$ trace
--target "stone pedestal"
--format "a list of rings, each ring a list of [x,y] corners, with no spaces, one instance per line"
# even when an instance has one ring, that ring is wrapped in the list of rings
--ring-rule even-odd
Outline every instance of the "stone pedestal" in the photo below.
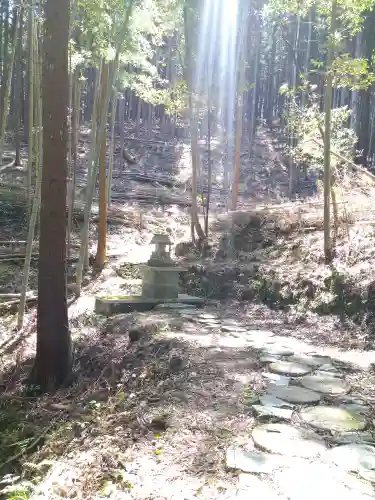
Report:
[[[143,270],[142,296],[146,299],[173,299],[178,297],[179,291],[179,273],[185,269],[173,267],[145,266]]]
[[[193,305],[198,308],[204,307],[205,299],[184,294],[179,294],[177,298],[169,299],[159,299],[145,298],[142,296],[97,297],[95,304],[95,313],[110,316],[116,314],[129,313],[133,311],[143,312],[154,309],[158,304],[174,304],[178,303],[181,304]]]

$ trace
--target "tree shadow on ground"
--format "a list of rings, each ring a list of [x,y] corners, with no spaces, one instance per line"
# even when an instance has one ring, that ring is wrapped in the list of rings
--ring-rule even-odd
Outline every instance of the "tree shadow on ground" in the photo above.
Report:
[[[22,381],[29,373],[34,360],[28,358],[20,365],[2,374],[5,389],[0,396],[0,474],[24,472],[23,463],[30,460],[37,463],[50,456],[57,460],[95,449],[98,456],[93,487],[97,487],[103,478],[103,465],[99,459],[105,455],[107,447],[116,435],[115,447],[111,443],[112,463],[105,470],[116,470],[122,455],[134,446],[146,450],[144,443],[155,440],[155,436],[177,436],[183,426],[197,433],[195,446],[191,447],[189,460],[193,471],[201,461],[203,449],[209,454],[209,443],[219,439],[229,439],[235,430],[225,431],[226,421],[238,413],[238,401],[242,394],[242,387],[238,380],[260,366],[250,349],[210,346],[204,347],[164,336],[160,328],[139,328],[139,338],[135,337],[136,328],[130,328],[125,314],[123,328],[119,317],[115,328],[111,319],[96,334],[75,341],[75,384],[52,395],[46,395],[38,399],[22,397]],[[176,451],[171,451],[166,460],[184,466]],[[29,470],[26,477],[34,476]],[[201,428],[202,419],[206,424]]]
[[[215,476],[232,478],[222,465],[225,450],[234,438],[248,441],[250,429],[256,423],[251,407],[254,396],[264,392],[266,383],[256,351],[231,334],[219,333],[201,324],[191,325],[172,312],[153,311],[148,313],[120,315],[102,320],[75,340],[75,383],[53,395],[46,395],[38,399],[22,398],[21,381],[31,367],[32,359],[27,360],[15,370],[3,374],[7,389],[0,399],[0,465],[12,459],[0,472],[0,474],[21,472],[24,477],[35,479],[37,466],[31,472],[24,462],[40,463],[52,458],[54,462],[50,473],[54,479],[47,484],[39,477],[47,496],[53,497],[53,482],[65,481],[64,486],[70,496],[84,490],[87,496],[99,491],[108,478],[119,481],[120,488],[126,489],[130,480],[135,488],[144,488],[145,484],[135,484],[146,474],[155,487],[163,489],[169,481],[177,483],[183,476],[194,484],[197,478]],[[73,480],[66,486],[66,476],[61,469],[68,470]],[[125,480],[117,479],[125,471],[130,471]]]

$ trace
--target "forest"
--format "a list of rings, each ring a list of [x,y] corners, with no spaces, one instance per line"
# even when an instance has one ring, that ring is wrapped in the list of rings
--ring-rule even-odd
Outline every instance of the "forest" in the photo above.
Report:
[[[258,497],[273,500],[330,499],[367,500],[375,497],[375,247],[375,1],[365,0],[0,0],[0,499],[111,498],[129,500],[217,499]]]

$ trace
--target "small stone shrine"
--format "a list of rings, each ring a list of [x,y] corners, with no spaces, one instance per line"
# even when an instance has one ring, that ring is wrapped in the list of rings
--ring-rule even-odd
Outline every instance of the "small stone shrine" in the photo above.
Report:
[[[140,296],[108,297],[97,297],[95,308],[97,313],[107,315],[123,313],[129,312],[135,310],[143,311],[151,309],[160,304],[171,304],[175,303],[184,304],[190,304],[200,306],[204,305],[204,299],[179,293],[179,274],[188,270],[176,265],[171,257],[171,251],[172,243],[168,235],[164,234],[155,234],[151,241],[155,248],[150,257],[146,265],[142,265],[143,269],[142,292]]]

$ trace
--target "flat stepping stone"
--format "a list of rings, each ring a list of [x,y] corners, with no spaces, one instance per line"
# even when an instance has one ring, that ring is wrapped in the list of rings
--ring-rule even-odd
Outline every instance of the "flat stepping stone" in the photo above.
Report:
[[[185,311],[181,311],[181,312],[178,311],[180,315],[181,318],[191,322],[196,322],[195,315],[194,315]]]
[[[304,365],[306,365],[313,368],[317,368],[324,364],[324,359],[314,356],[305,355],[301,354],[302,355],[296,355],[289,357],[287,361]]]
[[[245,334],[247,331],[245,328],[237,326],[225,325],[221,325],[221,329],[223,332],[232,333],[232,332],[237,333],[241,333]]]
[[[247,330],[248,334],[253,337],[256,338],[266,338],[268,339],[275,336],[274,332],[266,330],[250,329],[251,330]]]
[[[373,497],[373,490],[371,486],[343,471],[331,464],[317,463],[309,463],[307,464],[302,462],[294,467],[286,468],[282,470],[275,470],[272,476],[273,482],[276,483],[279,492],[283,494],[289,500],[351,500],[368,500]]]
[[[299,429],[287,424],[265,424],[257,426],[253,430],[252,435],[254,442],[258,447],[271,453],[279,454],[293,457],[312,458],[322,454],[326,449],[323,441],[318,439],[309,432],[304,429]]]
[[[341,408],[326,406],[319,406],[303,409],[300,413],[300,418],[305,422],[318,429],[328,430],[341,432],[359,430],[364,430],[366,423],[364,417],[358,414],[349,412]]]
[[[247,343],[255,349],[259,350],[261,351],[260,355],[268,355],[275,356],[279,358],[281,357],[281,355],[273,354],[271,354],[267,352],[268,350],[273,348],[274,343],[272,338],[268,339],[261,339],[249,337],[247,334],[246,339]]]
[[[221,324],[220,320],[216,321],[217,320],[207,319],[197,318],[197,320],[196,321],[200,323],[205,325],[210,326],[217,328],[219,328]]]
[[[316,403],[321,400],[321,395],[314,391],[302,387],[294,386],[273,386],[272,389],[271,394],[275,396],[280,399],[284,400],[291,403],[300,404],[307,404]]]
[[[264,355],[287,356],[290,356],[294,354],[294,351],[288,348],[284,347],[279,347],[275,345],[276,346],[272,346],[265,348],[262,349]]]
[[[305,375],[311,372],[311,367],[304,365],[292,362],[284,361],[277,361],[279,362],[274,362],[269,365],[269,370],[274,373],[282,375],[301,376]]]
[[[253,498],[265,500],[280,500],[280,496],[263,480],[254,475],[242,473],[238,477],[239,490],[236,495],[235,499],[248,500],[249,498]],[[251,497],[249,494],[251,491]]]
[[[364,405],[356,403],[344,403],[340,405],[340,409],[341,407],[347,411],[357,413],[362,415],[366,415],[370,412],[370,408]]]
[[[333,443],[341,445],[348,444],[366,444],[375,445],[375,441],[374,437],[371,432],[365,431],[361,432],[345,432],[332,437],[331,440]]]
[[[309,376],[306,376],[301,379],[300,380],[301,385],[306,388],[322,393],[326,394],[335,395],[345,394],[349,389],[345,382],[340,379],[330,376],[313,375]]]
[[[328,462],[332,462],[343,471],[356,472],[362,477],[373,482],[375,479],[375,447],[364,444],[347,444],[330,449],[324,454],[323,459]]]
[[[212,320],[221,321],[218,317],[218,316],[213,314],[207,313],[201,313],[203,314],[199,314],[198,317],[199,319]]]
[[[325,363],[320,366],[320,370],[328,372],[336,372],[338,371],[336,367],[333,364],[329,363]]]
[[[259,399],[260,403],[265,406],[270,406],[278,408],[294,408],[294,405],[293,405],[282,400],[270,394],[265,394],[267,395],[260,396]]]
[[[270,473],[280,465],[280,457],[267,454],[261,451],[253,451],[247,452],[238,447],[232,447],[227,450],[226,457],[226,466],[231,469],[241,470],[245,472],[262,473]]]
[[[272,363],[280,361],[280,357],[268,355],[264,355],[259,358],[259,361],[263,363]]]
[[[290,381],[291,380],[287,377],[280,375],[268,372],[263,372],[262,375],[269,380],[276,386],[288,386]]]
[[[319,370],[315,372],[315,375],[323,377],[328,377],[342,379],[344,378],[344,374],[340,373],[342,372],[338,372],[324,371],[319,369]]]
[[[252,407],[256,413],[259,417],[275,417],[281,419],[287,420],[291,420],[293,414],[293,410],[276,407],[272,406],[252,405]]]
[[[242,325],[239,321],[235,320],[227,319],[223,319],[222,323],[223,323],[224,327],[225,326],[242,327]]]

